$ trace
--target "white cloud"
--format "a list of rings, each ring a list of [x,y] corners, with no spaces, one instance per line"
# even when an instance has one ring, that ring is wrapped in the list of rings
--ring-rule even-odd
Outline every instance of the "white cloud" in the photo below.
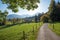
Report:
[[[44,0],[41,0],[40,3],[39,5],[38,3],[38,8],[37,9],[28,11],[29,10],[25,9],[19,8],[19,12],[15,13],[10,10],[8,10],[9,14],[13,14],[24,15],[32,15],[30,16],[34,15],[39,12],[42,13],[43,12],[47,12],[48,11],[49,1],[47,5],[47,2],[44,2]]]

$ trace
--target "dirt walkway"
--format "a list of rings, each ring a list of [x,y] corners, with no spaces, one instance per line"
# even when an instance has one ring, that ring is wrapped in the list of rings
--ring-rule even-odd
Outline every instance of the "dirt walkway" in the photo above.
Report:
[[[53,32],[49,29],[48,28],[48,23],[47,23],[43,24],[43,25],[40,29],[38,35],[37,40],[60,40],[60,37],[59,37]]]

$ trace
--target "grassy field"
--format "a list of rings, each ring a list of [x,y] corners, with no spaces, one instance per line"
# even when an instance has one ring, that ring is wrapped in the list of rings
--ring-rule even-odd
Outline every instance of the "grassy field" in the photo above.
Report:
[[[23,24],[19,24],[9,27],[1,29],[0,30],[0,40],[23,40],[23,31],[24,31],[26,35],[24,36],[29,35],[26,37],[29,37],[25,39],[30,40],[35,40],[36,34],[37,33],[36,31],[34,36],[32,31],[34,27],[35,32],[37,29],[38,28],[43,24],[39,23],[41,24],[37,23],[37,27],[36,28],[36,23],[27,23]],[[0,25],[0,27],[1,27],[1,26]]]
[[[51,24],[49,24],[49,28],[53,31],[58,35],[60,36],[60,23],[56,22],[55,24],[54,22],[54,28],[53,30],[53,25]]]

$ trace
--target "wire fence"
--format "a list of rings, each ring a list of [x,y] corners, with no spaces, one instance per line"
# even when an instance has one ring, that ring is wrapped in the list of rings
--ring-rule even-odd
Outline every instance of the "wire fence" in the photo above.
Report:
[[[40,27],[35,26],[37,27],[32,27],[32,30],[28,31],[29,32],[22,31],[18,34],[22,33],[20,34],[22,35],[19,40],[31,40],[28,38],[32,35],[35,36],[39,28]]]

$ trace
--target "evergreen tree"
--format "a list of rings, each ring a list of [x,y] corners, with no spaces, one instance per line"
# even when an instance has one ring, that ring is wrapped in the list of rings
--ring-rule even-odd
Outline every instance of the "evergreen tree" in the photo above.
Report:
[[[54,14],[55,16],[56,5],[55,0],[51,0],[51,3],[49,9],[50,18],[52,21],[53,23],[55,19],[55,18]]]
[[[38,20],[40,23],[40,18],[42,14],[40,12],[38,15]]]
[[[51,0],[51,3],[49,9],[50,18],[52,21],[53,22],[60,21],[60,2],[58,0],[58,4],[57,2],[56,4],[54,0]]]
[[[51,0],[50,6],[49,9],[50,18],[53,23],[53,30],[54,28],[54,24],[55,18],[54,14],[55,16],[55,11],[56,7],[55,0]]]
[[[37,15],[35,15],[35,21],[37,24],[38,20]]]
[[[58,2],[56,6],[55,15],[55,21],[60,21],[60,2]]]

